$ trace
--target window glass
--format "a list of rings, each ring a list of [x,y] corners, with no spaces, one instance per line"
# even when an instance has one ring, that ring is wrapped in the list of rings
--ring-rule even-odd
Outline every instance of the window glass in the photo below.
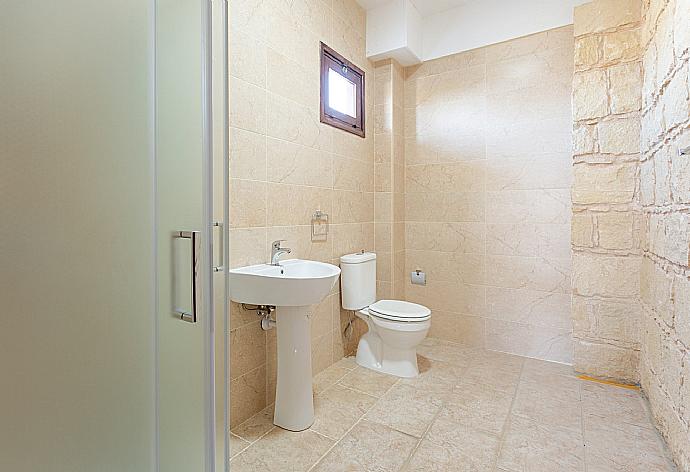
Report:
[[[357,114],[356,112],[357,108],[356,103],[357,96],[356,89],[356,84],[352,82],[331,68],[329,68],[328,81],[328,105],[329,107],[349,116],[356,118]]]
[[[321,42],[320,114],[320,121],[329,125],[357,135],[361,137],[365,137],[364,71]]]

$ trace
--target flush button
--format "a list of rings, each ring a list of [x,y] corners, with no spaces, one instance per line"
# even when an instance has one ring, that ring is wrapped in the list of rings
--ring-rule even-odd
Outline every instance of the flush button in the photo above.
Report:
[[[416,271],[411,272],[411,282],[412,284],[421,285],[426,285],[426,273],[419,270],[414,270]]]

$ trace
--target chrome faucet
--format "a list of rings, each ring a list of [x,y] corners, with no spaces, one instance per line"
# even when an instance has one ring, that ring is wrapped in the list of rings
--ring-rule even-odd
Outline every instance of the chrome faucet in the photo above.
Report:
[[[287,240],[277,240],[272,243],[271,263],[269,264],[276,266],[280,264],[278,260],[282,255],[291,253],[291,249],[287,248],[281,248],[281,243]]]

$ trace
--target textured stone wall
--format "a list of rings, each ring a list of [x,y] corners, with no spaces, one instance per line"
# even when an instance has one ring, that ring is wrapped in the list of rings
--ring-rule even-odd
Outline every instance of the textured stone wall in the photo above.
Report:
[[[639,0],[596,0],[575,8],[574,21],[575,46],[572,96],[573,110],[573,154],[574,176],[572,195],[573,302],[572,312],[575,343],[574,366],[576,370],[599,377],[634,383],[639,381],[640,317],[641,213],[638,180],[640,153],[639,148],[642,73],[640,39],[641,5]]]
[[[419,268],[427,273],[427,286],[406,285],[406,299],[429,306],[434,311],[430,336],[500,351],[563,362],[572,361],[572,343],[570,313],[570,198],[572,143],[571,92],[573,68],[573,27],[564,27],[437,59],[405,69],[405,143],[406,273]]]
[[[230,267],[266,262],[270,256],[270,242],[286,238],[285,245],[293,250],[290,256],[336,263],[341,255],[374,246],[374,116],[372,99],[367,102],[367,139],[319,123],[320,41],[324,42],[366,71],[366,97],[373,97],[373,66],[365,57],[365,13],[355,0],[324,1],[320,0],[231,0],[229,4],[230,140]],[[231,427],[236,425],[273,402],[275,393],[276,351],[275,330],[263,332],[255,313],[232,303],[230,340],[231,360]],[[343,332],[353,313],[340,311],[339,284],[330,296],[312,310],[312,358],[314,374],[356,349],[357,336],[344,337]],[[326,240],[311,241],[311,216],[318,208],[330,215],[330,233]]]
[[[649,400],[657,426],[666,440],[681,471],[690,471],[690,300],[690,155],[680,156],[677,150],[690,147],[689,59],[690,41],[690,0],[656,0],[645,2],[641,42],[644,52],[641,143],[640,196],[643,209],[645,236],[643,243],[644,254],[641,271],[642,329],[641,385]]]

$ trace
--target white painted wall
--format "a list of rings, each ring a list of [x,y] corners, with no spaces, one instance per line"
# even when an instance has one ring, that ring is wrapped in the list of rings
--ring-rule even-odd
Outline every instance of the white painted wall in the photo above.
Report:
[[[437,0],[423,0],[429,2],[424,11],[437,11],[424,17],[410,0],[392,0],[385,2],[366,0],[357,0],[369,9],[367,13],[367,56],[374,61],[393,57],[404,65],[408,65],[504,41],[573,23],[573,7],[590,0],[466,0],[458,6],[439,12]]]
[[[410,0],[390,0],[389,2],[378,5],[367,12],[367,32],[366,45],[367,57],[374,61],[390,58],[395,59],[404,66],[420,63],[422,54],[422,18],[417,10]]]
[[[403,5],[406,0],[392,0],[367,11],[366,34],[366,52],[368,57],[374,57],[396,49],[405,43],[405,11]]]
[[[422,60],[428,60],[488,45],[562,26],[573,23],[573,7],[588,0],[484,0],[482,1],[471,1],[452,9],[425,17],[423,21],[423,47]]]

